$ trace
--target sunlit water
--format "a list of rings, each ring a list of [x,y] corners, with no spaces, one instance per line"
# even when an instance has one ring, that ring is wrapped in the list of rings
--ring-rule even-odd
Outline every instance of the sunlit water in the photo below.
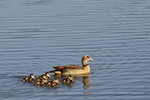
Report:
[[[0,99],[5,100],[58,100],[66,100],[70,99],[75,100],[84,100],[82,99],[91,100],[150,100],[150,0],[0,0]],[[80,77],[70,86],[59,85],[61,86],[54,88],[36,87],[31,84],[19,82],[23,77],[32,73],[37,76],[45,72],[54,69],[51,67],[59,65],[76,64],[81,65],[81,57],[86,54],[89,55],[96,61],[89,63],[91,67],[91,73],[89,77]]]

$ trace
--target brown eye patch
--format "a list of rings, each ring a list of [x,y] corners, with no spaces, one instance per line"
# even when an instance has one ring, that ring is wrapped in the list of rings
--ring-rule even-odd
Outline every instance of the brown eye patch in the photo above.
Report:
[[[88,59],[91,57],[87,56]]]

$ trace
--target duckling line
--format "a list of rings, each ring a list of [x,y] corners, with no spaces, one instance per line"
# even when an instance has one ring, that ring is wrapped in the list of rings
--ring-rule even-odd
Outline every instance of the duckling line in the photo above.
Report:
[[[35,86],[44,87],[57,87],[61,84],[65,85],[66,84],[67,85],[72,84],[74,80],[73,76],[71,76],[71,75],[67,77],[62,79],[63,80],[59,80],[56,78],[52,78],[51,74],[49,72],[45,72],[45,73],[41,75],[36,78],[35,75],[31,74],[28,76],[22,79],[21,81],[27,83],[31,83]]]

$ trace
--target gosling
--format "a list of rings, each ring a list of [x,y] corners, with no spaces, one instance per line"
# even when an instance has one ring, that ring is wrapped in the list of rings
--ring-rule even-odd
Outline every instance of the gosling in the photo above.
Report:
[[[31,81],[35,80],[35,76],[32,74],[29,75],[29,76],[22,79],[21,81],[24,82],[33,82]]]
[[[53,78],[53,80],[46,83],[46,87],[57,87],[59,84],[59,80],[55,78],[54,80]]]
[[[61,83],[64,84],[72,84],[72,83],[74,79],[72,76],[68,76],[67,78],[62,80]]]

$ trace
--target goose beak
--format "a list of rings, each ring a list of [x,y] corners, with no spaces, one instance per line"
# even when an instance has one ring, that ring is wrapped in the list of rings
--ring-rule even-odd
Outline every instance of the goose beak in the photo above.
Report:
[[[91,58],[89,60],[91,61],[95,61]]]

